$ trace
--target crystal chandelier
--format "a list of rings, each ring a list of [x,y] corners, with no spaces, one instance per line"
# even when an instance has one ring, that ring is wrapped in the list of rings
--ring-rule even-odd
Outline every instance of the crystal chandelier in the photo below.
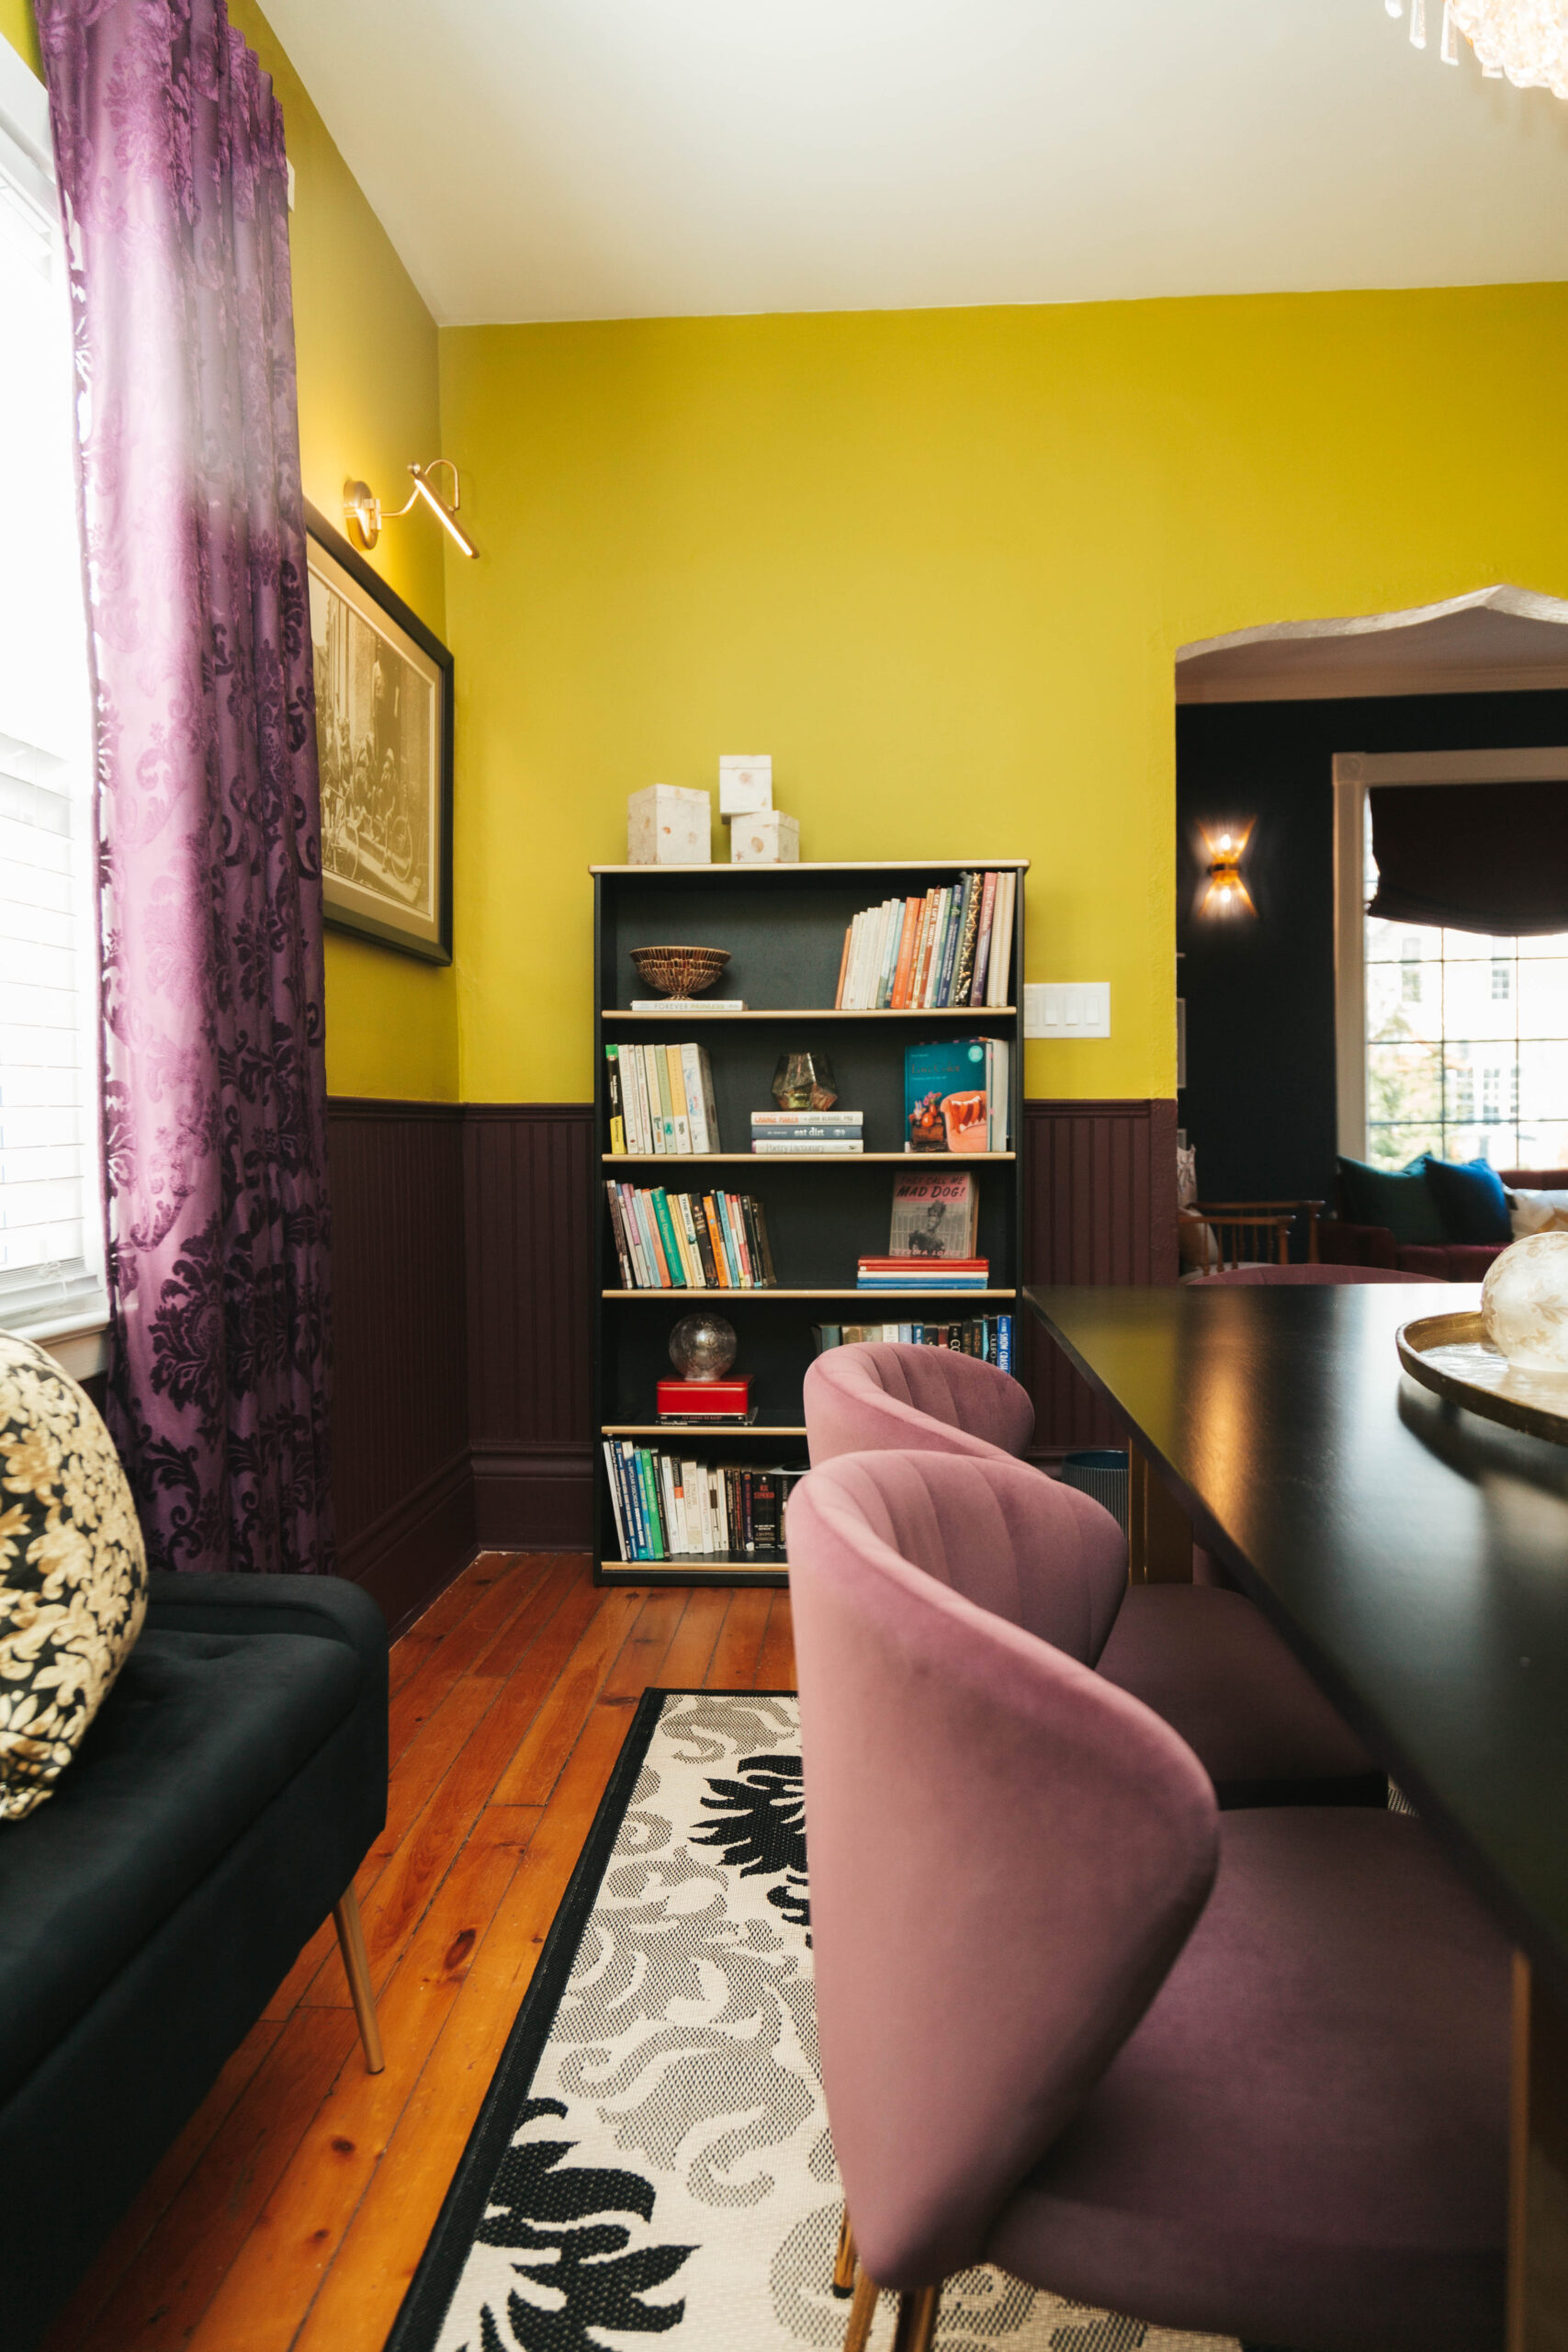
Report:
[[[1568,100],[1568,0],[1443,0],[1439,52],[1445,63],[1459,63],[1458,36],[1468,39],[1487,78],[1506,77],[1518,87],[1543,87]],[[1410,0],[1410,40],[1419,49],[1427,46],[1427,0]],[[1384,0],[1388,15],[1396,18],[1404,15],[1404,0]]]

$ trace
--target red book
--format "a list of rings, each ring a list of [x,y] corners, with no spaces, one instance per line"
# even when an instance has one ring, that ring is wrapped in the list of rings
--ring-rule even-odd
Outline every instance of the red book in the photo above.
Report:
[[[976,1258],[955,1258],[929,1255],[908,1256],[863,1256],[858,1260],[860,1271],[901,1272],[911,1269],[923,1269],[938,1272],[968,1272],[988,1271],[988,1261]]]
[[[672,1415],[686,1419],[744,1417],[750,1411],[750,1375],[704,1382],[662,1377],[657,1384],[657,1409],[660,1415]]]

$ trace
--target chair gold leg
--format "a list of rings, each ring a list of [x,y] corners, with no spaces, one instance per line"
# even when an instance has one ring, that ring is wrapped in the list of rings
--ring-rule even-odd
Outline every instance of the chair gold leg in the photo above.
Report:
[[[367,2071],[373,2075],[383,2071],[385,2064],[363,1927],[355,1893],[352,1882],[338,1904],[333,1906],[333,1919],[364,2051]]]
[[[853,2289],[853,2296],[841,2352],[865,2352],[879,2298],[879,2289],[862,2265],[858,2269]]]
[[[934,2345],[941,2290],[940,2283],[902,2294],[892,2352],[931,2352]]]
[[[847,2206],[843,2210],[832,2278],[832,2290],[836,2296],[846,2297],[852,2293],[855,2280],[856,2258],[852,2228]]]

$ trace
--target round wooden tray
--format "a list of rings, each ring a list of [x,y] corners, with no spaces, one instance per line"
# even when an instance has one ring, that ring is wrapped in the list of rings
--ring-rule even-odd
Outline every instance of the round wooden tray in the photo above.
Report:
[[[1485,1341],[1481,1313],[1472,1310],[1420,1317],[1401,1327],[1395,1336],[1401,1363],[1412,1377],[1443,1398],[1508,1427],[1568,1446],[1568,1375],[1556,1377],[1516,1370]]]

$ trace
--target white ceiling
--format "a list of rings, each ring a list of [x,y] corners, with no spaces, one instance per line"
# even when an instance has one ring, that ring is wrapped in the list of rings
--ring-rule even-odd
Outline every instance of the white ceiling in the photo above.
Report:
[[[1360,616],[1263,625],[1181,647],[1177,653],[1176,697],[1178,704],[1568,688],[1568,602],[1536,592],[1498,585],[1429,605]]]
[[[1457,71],[1414,49],[1377,0],[265,0],[265,10],[426,300],[442,322],[1064,301],[1225,292],[1568,278],[1568,104],[1483,78],[1466,46]]]

